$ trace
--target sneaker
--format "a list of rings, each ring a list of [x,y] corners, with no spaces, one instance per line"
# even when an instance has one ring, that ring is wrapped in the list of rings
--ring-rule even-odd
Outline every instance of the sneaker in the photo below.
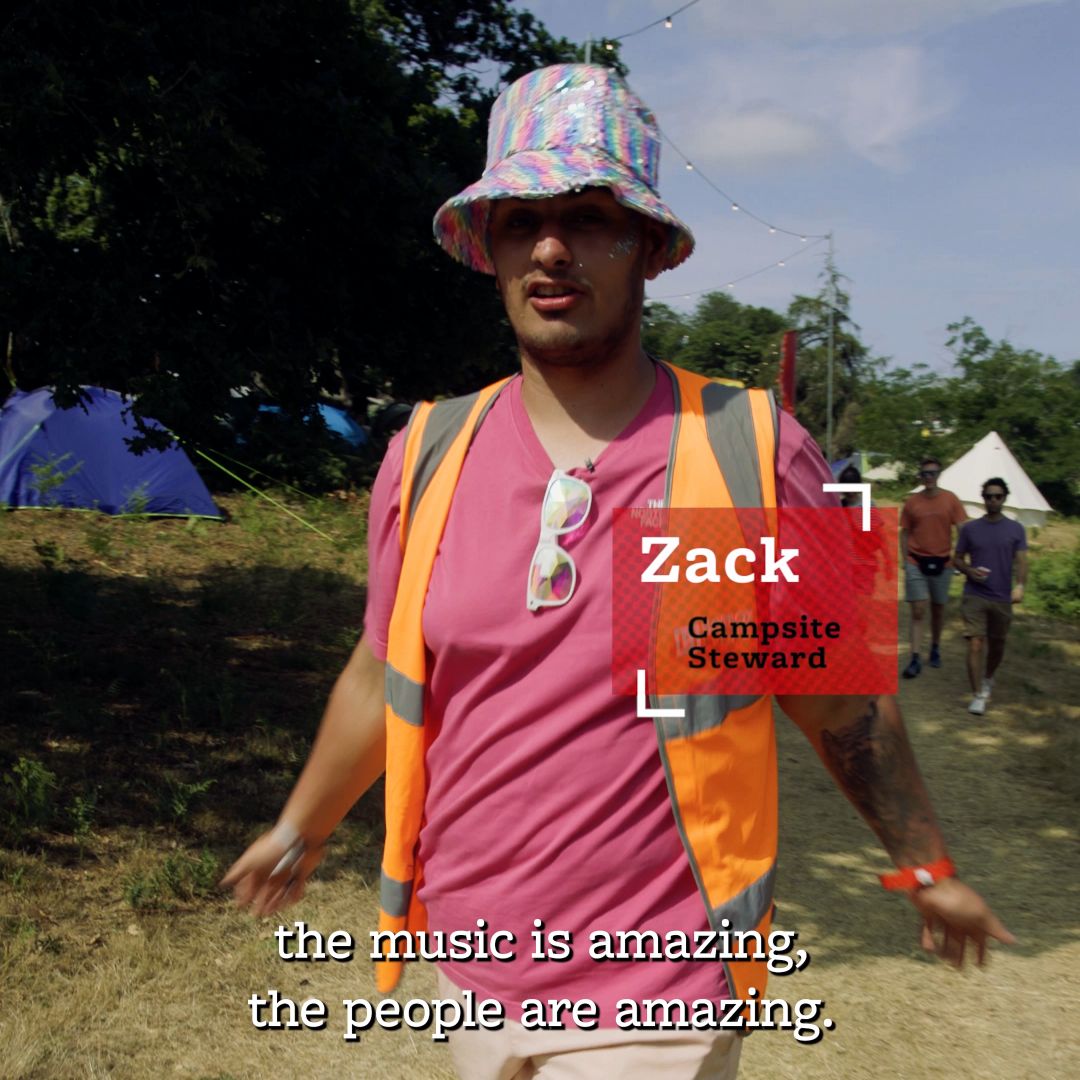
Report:
[[[987,707],[987,698],[980,694],[974,697],[968,707],[969,713],[980,716],[985,714]]]
[[[921,663],[918,654],[913,654],[908,665],[903,672],[903,677],[909,679],[917,677],[921,671]]]
[[[993,678],[983,678],[981,685],[980,696],[988,700],[991,696],[993,685]]]
[[[936,668],[941,668],[941,659],[939,646],[936,644],[932,644],[930,652],[929,661],[930,666]]]

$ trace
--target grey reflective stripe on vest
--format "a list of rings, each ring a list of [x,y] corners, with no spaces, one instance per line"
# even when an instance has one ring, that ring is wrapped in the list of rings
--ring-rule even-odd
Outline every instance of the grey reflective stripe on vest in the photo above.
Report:
[[[380,888],[380,907],[388,915],[392,917],[404,917],[408,914],[413,888],[412,881],[402,882],[388,876],[385,871],[381,871]]]
[[[702,400],[707,436],[735,507],[760,507],[762,503],[762,486],[759,468],[757,444],[748,390],[716,383],[708,383],[702,390]],[[660,368],[667,373],[672,383],[675,415],[668,458],[667,478],[664,502],[670,507],[675,455],[681,424],[682,410],[681,389],[674,372],[664,364]],[[768,393],[774,445],[777,434],[776,404],[773,395]]]
[[[774,466],[778,455],[779,430],[778,409],[775,394],[770,390],[766,390],[766,397],[769,405],[773,436],[774,446]]]
[[[418,505],[431,480],[442,463],[450,446],[461,430],[480,392],[435,403],[428,416],[421,439],[421,445],[415,468],[408,512],[406,534],[411,526]],[[478,429],[500,393],[501,388],[488,401],[478,416],[473,434]]]
[[[423,726],[423,709],[424,687],[396,670],[387,663],[385,669],[385,693],[387,702],[398,717],[410,725]]]
[[[653,706],[668,709],[676,708],[684,710],[684,717],[663,717],[659,719],[662,734],[665,739],[679,738],[703,733],[721,725],[730,712],[750,706],[759,700],[762,695],[670,695],[655,696]]]
[[[734,930],[750,930],[756,927],[772,908],[776,865],[775,861],[769,870],[734,897],[717,907],[709,910],[710,925],[715,929],[721,928],[721,920],[726,920]]]
[[[436,403],[429,414],[421,438],[421,444],[415,468],[408,512],[408,524],[410,528],[420,500],[435,473],[442,462],[449,447],[461,429],[480,392]]]
[[[746,390],[720,384],[711,383],[701,390],[707,434],[735,507],[758,507],[762,501],[762,488],[756,439],[749,395]]]

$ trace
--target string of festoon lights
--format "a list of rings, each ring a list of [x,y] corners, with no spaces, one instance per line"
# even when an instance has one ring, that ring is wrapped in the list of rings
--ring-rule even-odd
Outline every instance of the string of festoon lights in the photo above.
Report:
[[[773,269],[785,267],[788,262],[799,256],[818,249],[826,241],[831,242],[831,234],[816,234],[791,230],[766,219],[749,209],[719,186],[685,154],[661,128],[660,135],[674,153],[682,160],[686,170],[693,172],[729,205],[731,212],[742,214],[765,228],[770,235],[780,234],[797,237],[802,245],[806,245],[779,259],[775,259],[752,271],[729,279],[724,287],[730,289],[741,282]],[[614,51],[617,43],[661,25],[668,30],[673,29],[675,17],[701,1],[690,0],[666,16],[661,17],[639,28],[617,36],[602,38],[598,44],[607,51]],[[678,299],[702,294],[711,290],[706,289],[688,293],[674,294],[654,299]]]

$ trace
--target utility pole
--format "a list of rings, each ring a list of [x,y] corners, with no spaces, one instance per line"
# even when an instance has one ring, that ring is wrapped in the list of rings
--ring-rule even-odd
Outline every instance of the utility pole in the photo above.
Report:
[[[593,41],[591,34],[590,34],[587,39],[585,46],[585,64],[591,64],[592,45]]]
[[[833,458],[833,378],[835,334],[836,278],[834,259],[833,235],[831,230],[828,234],[828,249],[826,264],[829,285],[828,298],[827,386],[827,413],[826,458],[831,466]]]

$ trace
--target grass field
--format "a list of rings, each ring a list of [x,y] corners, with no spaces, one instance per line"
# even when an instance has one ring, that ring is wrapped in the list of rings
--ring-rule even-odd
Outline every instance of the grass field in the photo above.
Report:
[[[379,1032],[345,1044],[334,1009],[342,999],[374,995],[368,962],[285,963],[276,957],[273,921],[257,922],[231,908],[214,883],[245,842],[274,818],[305,755],[327,691],[360,630],[364,600],[363,499],[295,501],[290,504],[338,542],[328,542],[251,496],[223,498],[229,523],[124,520],[61,511],[0,513],[0,701],[0,1078],[201,1078],[449,1078],[448,1055],[423,1032]],[[809,968],[769,987],[776,996],[824,998],[837,1027],[817,1046],[801,1046],[785,1033],[758,1033],[746,1044],[742,1078],[1064,1078],[1080,1075],[1080,873],[1077,868],[1080,789],[1080,632],[1077,625],[1025,612],[1017,621],[991,709],[982,721],[968,716],[957,618],[945,643],[945,666],[901,687],[915,745],[964,876],[989,896],[1021,943],[979,973],[952,973],[918,954],[912,911],[875,884],[884,859],[789,723],[781,722],[782,848],[778,926],[797,930],[814,959]],[[335,836],[317,879],[294,917],[322,930],[347,929],[360,941],[374,922],[382,797],[377,789],[363,799]],[[272,987],[297,1000],[315,996],[332,1006],[326,1031],[257,1031],[249,1024],[247,997]],[[1075,546],[1080,529],[1067,522],[1042,531],[1037,541],[1048,551]],[[406,995],[426,998],[435,990],[431,971],[418,968],[407,976]]]

